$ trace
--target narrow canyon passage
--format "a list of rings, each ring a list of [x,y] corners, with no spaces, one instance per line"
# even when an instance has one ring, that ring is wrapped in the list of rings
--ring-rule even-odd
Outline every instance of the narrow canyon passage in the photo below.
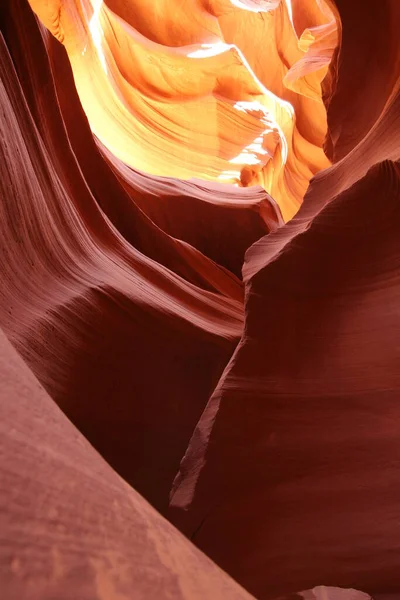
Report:
[[[102,600],[219,598],[273,600],[397,600],[400,596],[400,406],[400,243],[399,239],[400,149],[400,5],[397,0],[352,0],[72,0],[5,0],[0,9],[0,329],[1,366],[0,503],[0,586],[7,600],[94,599]]]

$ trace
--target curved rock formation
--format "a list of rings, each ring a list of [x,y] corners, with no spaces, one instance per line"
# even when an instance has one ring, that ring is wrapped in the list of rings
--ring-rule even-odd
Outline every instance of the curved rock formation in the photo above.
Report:
[[[371,591],[390,589],[398,584],[398,524],[400,515],[399,462],[400,449],[396,424],[400,415],[397,400],[400,391],[398,338],[400,326],[397,308],[400,293],[398,229],[400,225],[400,168],[390,161],[375,166],[366,177],[331,201],[313,220],[302,219],[312,200],[313,184],[295,224],[304,231],[281,245],[273,234],[268,245],[270,262],[253,274],[249,282],[245,333],[200,421],[183,462],[172,503],[183,508],[185,530],[195,542],[258,597],[267,598],[322,582]],[[253,255],[258,261],[257,246],[247,254],[250,268]],[[234,542],[242,545],[240,554],[234,551]]]
[[[329,164],[322,150],[326,127],[325,109],[321,99],[321,81],[325,77],[337,40],[336,19],[324,0],[307,2],[312,8],[304,24],[304,31],[298,35],[293,23],[293,10],[288,2],[233,2],[229,0],[184,0],[173,10],[168,10],[166,0],[153,1],[151,8],[144,1],[96,0],[70,2],[31,0],[31,5],[52,33],[67,49],[81,101],[96,136],[117,156],[129,165],[149,173],[187,179],[192,177],[236,183],[244,186],[262,184],[281,206],[285,218],[290,218],[297,211],[311,176]],[[260,61],[260,51],[266,54],[267,60]]]
[[[135,193],[129,194],[97,150],[71,86],[63,90],[75,112],[61,114],[43,41],[32,14],[22,1],[9,6],[7,34],[18,76],[3,43],[1,58],[2,80],[1,203],[1,324],[56,401],[122,475],[162,509],[166,506],[170,485],[191,434],[205,404],[239,338],[242,326],[242,285],[236,276],[184,242],[170,237],[151,221],[135,202]],[[279,224],[275,204],[266,195],[229,211],[232,240],[236,229],[247,244],[268,228],[259,214],[269,211],[270,226]],[[54,63],[66,75],[65,59]],[[238,252],[232,259],[232,268],[238,270]],[[155,427],[155,414],[160,427]]]
[[[0,530],[4,537],[0,582],[11,600],[58,597],[109,600],[131,598],[251,598],[150,508],[137,492],[173,521],[202,550],[259,600],[394,600],[400,593],[400,463],[399,422],[400,178],[400,5],[398,0],[290,0],[181,0],[172,11],[170,0],[7,0],[0,6],[0,326],[46,390],[47,395],[1,336],[0,409],[3,413],[0,474],[8,493],[1,499]],[[108,467],[67,420],[67,416],[107,461]]]
[[[400,561],[398,546],[400,506],[400,449],[395,426],[400,415],[397,403],[400,387],[398,367],[400,325],[397,308],[400,294],[399,194],[400,172],[397,162],[400,157],[400,53],[392,39],[390,50],[395,60],[386,71],[387,100],[376,121],[359,112],[365,135],[359,144],[355,136],[349,154],[313,180],[298,215],[286,227],[254,244],[246,255],[244,274],[247,288],[245,333],[196,429],[175,484],[171,505],[184,510],[175,519],[194,541],[258,597],[267,598],[323,582],[370,591],[399,591],[398,569]],[[339,56],[338,87],[353,63],[345,45]],[[388,2],[381,9],[396,23],[400,17],[400,5]],[[341,140],[341,129],[349,122],[336,123],[333,112],[331,138]],[[354,20],[342,18],[343,39],[351,37]],[[364,26],[368,29],[372,18],[369,13]],[[241,544],[242,552],[235,553],[234,544]]]

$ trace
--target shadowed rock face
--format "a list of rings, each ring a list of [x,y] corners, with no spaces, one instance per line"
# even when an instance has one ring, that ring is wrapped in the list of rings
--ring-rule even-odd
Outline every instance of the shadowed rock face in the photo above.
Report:
[[[2,43],[2,201],[1,207],[2,271],[1,324],[55,400],[121,474],[161,509],[166,508],[170,486],[197,421],[240,336],[243,322],[243,285],[239,277],[245,249],[267,231],[283,223],[278,208],[264,191],[236,190],[236,195],[208,184],[155,180],[141,174],[125,181],[123,169],[118,175],[98,150],[75,92],[69,65],[60,45],[39,28],[26,3],[18,2],[9,6],[5,34],[13,58]],[[174,238],[161,229],[165,189],[175,201],[176,222],[183,239]],[[160,200],[160,225],[151,218],[156,205],[146,215],[139,206],[147,196]],[[198,237],[189,235],[198,225],[202,227]],[[193,213],[187,212],[193,194]],[[178,212],[184,199],[187,209]]]
[[[400,3],[396,0],[335,0],[184,0],[171,9],[170,1],[6,0],[0,8],[0,314],[1,382],[0,488],[6,490],[0,501],[0,586],[8,600],[64,598],[110,600],[172,598],[251,598],[149,505],[139,493],[187,535],[208,556],[259,600],[394,600],[400,597],[400,444],[398,435],[400,378],[400,204]]]
[[[2,596],[8,600],[87,599],[109,600],[142,599],[231,598],[235,600],[250,600],[250,596],[179,533],[113,471],[55,405],[1,332],[0,337],[0,372],[2,385],[0,392],[0,483],[2,491],[0,499],[0,527],[1,531],[0,570]]]
[[[397,161],[400,155],[398,70],[395,78],[391,67],[381,74],[386,96],[384,107],[378,90],[368,113],[360,112],[364,135],[347,138],[349,154],[313,179],[299,213],[285,228],[253,245],[246,255],[244,273],[247,288],[245,333],[195,431],[174,486],[172,501],[177,521],[194,541],[259,597],[270,597],[323,582],[360,588],[370,592],[398,590],[399,482],[400,446],[398,442],[399,350],[400,246],[398,242],[400,173]],[[345,107],[352,100],[342,87],[353,60],[345,44],[339,53],[338,89]],[[333,95],[330,139],[344,140],[350,112],[344,108],[342,123],[336,120]],[[345,8],[342,17],[343,39],[350,38],[355,23]],[[398,4],[387,2],[382,9],[392,18],[400,16]],[[398,68],[400,47],[392,39],[389,50]],[[240,540],[242,552],[235,554],[233,540]],[[372,16],[365,16],[365,28],[370,29]],[[356,120],[353,131],[362,126]],[[386,33],[381,34],[386,49]]]

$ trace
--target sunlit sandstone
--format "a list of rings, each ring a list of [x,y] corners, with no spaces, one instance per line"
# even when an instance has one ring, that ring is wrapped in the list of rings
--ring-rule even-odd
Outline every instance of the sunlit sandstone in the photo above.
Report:
[[[30,0],[32,6],[46,26],[65,45],[72,65],[78,92],[94,133],[114,154],[131,167],[153,174],[188,179],[193,177],[243,186],[262,185],[280,205],[285,220],[291,218],[299,207],[311,177],[330,164],[321,148],[326,130],[326,114],[322,99],[321,82],[326,75],[333,50],[337,43],[337,28],[334,16],[323,0],[309,0],[313,10],[308,25],[301,33],[295,29],[291,1],[184,0],[173,7],[164,0],[127,2],[119,0],[50,1]]]

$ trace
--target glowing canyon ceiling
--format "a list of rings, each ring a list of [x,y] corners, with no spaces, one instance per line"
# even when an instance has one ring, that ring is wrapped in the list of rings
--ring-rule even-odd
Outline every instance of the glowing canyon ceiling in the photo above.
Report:
[[[0,588],[5,600],[398,600],[400,596],[400,36],[400,0],[128,0],[2,0],[0,11]]]
[[[154,175],[171,176],[183,179],[197,178],[246,186],[260,184],[279,203],[285,219],[291,218],[299,207],[311,177],[330,164],[321,148],[326,132],[326,113],[322,98],[322,84],[338,40],[337,25],[333,12],[323,0],[309,2],[308,27],[294,13],[290,1],[244,2],[228,0],[186,0],[178,2],[172,9],[170,0],[152,2],[116,0],[105,3],[101,0],[70,2],[32,0],[31,5],[52,34],[65,46],[70,60],[79,96],[93,132],[112,154],[129,166]]]

